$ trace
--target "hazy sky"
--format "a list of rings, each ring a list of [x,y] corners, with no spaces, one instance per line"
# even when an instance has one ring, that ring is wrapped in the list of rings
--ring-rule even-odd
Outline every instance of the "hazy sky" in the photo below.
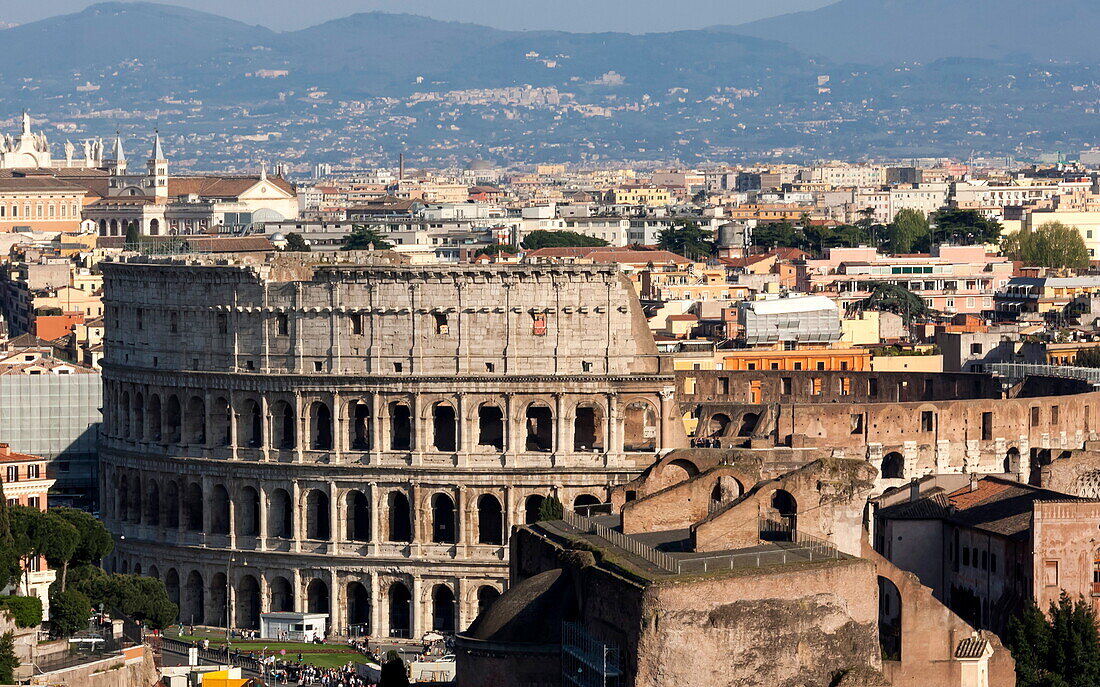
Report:
[[[374,10],[420,14],[440,19],[464,21],[511,29],[556,29],[574,31],[624,31],[637,33],[695,28],[716,24],[735,24],[784,13],[830,5],[832,0],[174,0],[163,3],[189,7],[280,30],[300,28],[357,12]],[[90,0],[0,0],[0,21],[24,23],[55,15],[74,12],[94,3]]]

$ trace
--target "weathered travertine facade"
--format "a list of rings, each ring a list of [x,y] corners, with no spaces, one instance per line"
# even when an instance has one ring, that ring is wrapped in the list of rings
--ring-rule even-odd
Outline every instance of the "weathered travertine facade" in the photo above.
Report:
[[[362,624],[374,635],[406,636],[465,627],[506,585],[508,534],[512,525],[531,521],[546,494],[555,494],[569,507],[606,503],[610,487],[636,477],[661,449],[685,444],[671,373],[663,368],[631,287],[612,266],[413,266],[393,264],[378,255],[342,255],[338,265],[285,253],[262,263],[144,258],[104,264],[106,317],[102,490],[104,516],[119,538],[113,562],[119,570],[151,574],[165,581],[186,622],[225,624],[257,628],[259,612],[290,609],[329,612],[335,629]]]

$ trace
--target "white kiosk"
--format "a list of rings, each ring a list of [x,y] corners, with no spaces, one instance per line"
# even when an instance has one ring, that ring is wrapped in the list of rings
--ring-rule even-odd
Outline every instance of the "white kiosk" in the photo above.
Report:
[[[311,642],[315,640],[323,640],[326,633],[328,615],[323,613],[275,612],[261,614],[261,636],[266,639],[303,642]]]

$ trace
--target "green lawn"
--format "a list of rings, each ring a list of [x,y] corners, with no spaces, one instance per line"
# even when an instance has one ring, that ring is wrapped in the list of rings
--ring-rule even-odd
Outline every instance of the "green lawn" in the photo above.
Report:
[[[367,657],[347,646],[309,643],[281,642],[257,640],[234,640],[230,642],[231,649],[238,649],[243,653],[254,652],[258,656],[266,647],[266,656],[284,649],[287,655],[278,657],[283,660],[296,661],[298,652],[303,655],[303,663],[328,668],[339,667],[349,662],[364,663],[368,661]],[[209,640],[211,649],[225,647],[224,636],[167,635],[182,641],[196,642],[204,639]]]

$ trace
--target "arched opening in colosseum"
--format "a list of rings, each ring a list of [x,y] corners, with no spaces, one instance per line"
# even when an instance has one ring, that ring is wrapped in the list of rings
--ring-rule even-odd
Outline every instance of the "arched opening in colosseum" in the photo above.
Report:
[[[585,516],[590,516],[596,514],[601,502],[597,497],[589,494],[581,494],[574,499],[573,506],[573,510],[580,515]]]
[[[128,518],[130,497],[129,478],[124,472],[119,479],[117,487],[117,495],[115,515],[117,520],[125,522]]]
[[[139,392],[134,395],[131,410],[132,423],[131,430],[131,437],[137,441],[143,441],[145,438],[145,410],[144,406],[145,402],[143,395]]]
[[[332,415],[328,405],[317,400],[310,406],[310,445],[313,450],[331,450],[333,446]]]
[[[147,441],[159,442],[163,439],[162,428],[162,407],[159,395],[153,394],[149,397],[146,415],[148,424],[145,437]]]
[[[715,482],[711,492],[711,503],[716,506],[730,502],[740,497],[744,490],[744,488],[740,481],[731,476],[725,475],[718,478]]]
[[[139,476],[135,475],[131,482],[131,496],[129,502],[129,506],[128,521],[135,523],[141,523],[143,508],[143,494],[141,480]]]
[[[241,536],[258,536],[260,532],[260,500],[258,491],[249,485],[241,488],[239,505],[236,515],[237,534]]]
[[[290,494],[286,489],[277,488],[272,491],[270,498],[268,528],[270,536],[279,538],[290,539],[294,537],[293,530],[293,509]]]
[[[330,499],[326,493],[318,489],[312,489],[306,494],[305,501],[306,525],[306,538],[314,540],[328,540],[330,536]]]
[[[269,586],[270,590],[271,607],[271,611],[276,612],[292,612],[294,609],[294,590],[287,578],[281,576],[277,576],[271,579]]]
[[[455,620],[456,612],[456,601],[453,591],[446,585],[440,584],[435,586],[432,593],[432,629],[445,635],[454,633],[456,624]]]
[[[777,489],[772,494],[770,500],[770,508],[764,524],[761,529],[761,538],[770,541],[793,541],[797,528],[797,502],[794,496],[784,489]]]
[[[1028,483],[1034,486],[1041,486],[1041,471],[1043,467],[1051,464],[1052,460],[1052,452],[1048,449],[1031,449],[1032,453]]]
[[[165,577],[165,585],[168,599],[178,607],[182,609],[181,602],[181,591],[179,574],[175,568],[169,568]],[[181,609],[180,620],[183,620]]]
[[[591,451],[602,452],[604,448],[603,433],[603,425],[604,421],[602,409],[594,405],[582,405],[576,407],[573,425],[573,450],[577,452],[586,452]]]
[[[227,400],[222,397],[217,397],[212,404],[210,423],[211,428],[210,432],[215,446],[226,447],[230,445],[231,441],[231,409]]]
[[[527,497],[524,502],[525,524],[531,524],[538,522],[540,512],[546,497],[536,494]]]
[[[904,458],[899,452],[890,452],[883,457],[880,463],[880,477],[883,479],[900,479],[904,478]]]
[[[390,449],[396,451],[407,451],[412,450],[412,414],[409,405],[403,402],[394,402],[389,405],[390,427]]]
[[[165,526],[168,528],[178,528],[180,524],[180,512],[179,489],[176,481],[168,481],[165,486],[165,495],[163,505]]]
[[[227,615],[228,611],[227,598],[227,578],[224,572],[217,572],[211,577],[207,590],[207,605],[205,613],[206,622],[215,626],[228,627]]]
[[[755,430],[759,421],[759,413],[743,413],[738,430],[738,437],[750,437]]]
[[[370,616],[371,612],[370,598],[365,586],[359,582],[351,582],[346,586],[347,609],[347,622],[349,626],[353,626],[354,634],[359,635],[369,634],[371,630],[370,624],[371,620]]]
[[[495,588],[489,585],[485,585],[478,588],[477,593],[477,606],[479,615],[485,612],[500,595],[499,591]]]
[[[189,574],[183,589],[183,602],[181,610],[181,619],[188,624],[205,624],[205,594],[202,576],[198,571],[192,570]]]
[[[451,544],[456,543],[456,517],[454,501],[448,494],[438,493],[431,496],[432,524],[432,542],[437,543],[444,543]]]
[[[528,406],[526,410],[526,432],[525,451],[550,452],[554,450],[553,437],[554,416],[549,406],[535,403]]]
[[[166,443],[178,444],[181,440],[181,410],[180,403],[176,395],[170,395],[165,405],[165,410],[164,415],[165,419],[164,434]]]
[[[209,533],[219,535],[228,535],[230,531],[230,500],[227,488],[220,484],[215,484],[211,490],[210,503],[210,514]]]
[[[634,401],[626,406],[623,419],[624,450],[628,452],[651,452],[657,449],[657,412],[651,404],[643,401]]]
[[[387,537],[390,542],[410,542],[412,538],[412,530],[410,506],[408,498],[402,491],[392,491],[387,496],[388,522]]]
[[[307,588],[307,612],[312,613],[331,613],[329,589],[326,583],[322,579],[315,578],[309,581]]]
[[[693,462],[683,459],[674,459],[665,465],[660,470],[658,483],[661,488],[677,484],[693,477],[699,474],[699,469]]]
[[[241,415],[242,433],[247,446],[251,448],[261,448],[263,445],[263,420],[262,411],[259,403],[252,399],[247,399],[244,403]]]
[[[129,564],[129,560],[123,560],[120,565],[120,572],[125,575],[130,573]]]
[[[1016,447],[1012,447],[1007,452],[1003,462],[1003,471],[1010,474],[1017,475],[1021,472],[1021,455],[1019,451]]]
[[[275,319],[275,335],[283,337],[289,336],[289,316],[285,313],[277,313]]]
[[[159,568],[155,565],[151,565],[147,572],[147,576],[156,579],[160,579],[160,575]]]
[[[277,448],[287,450],[295,448],[295,418],[294,411],[291,405],[285,401],[278,401],[272,406],[271,415],[271,421],[272,441]]]
[[[503,412],[500,407],[489,404],[482,404],[478,410],[478,445],[491,447],[498,451],[504,451],[504,419]]]
[[[349,541],[370,541],[370,509],[367,497],[361,492],[357,490],[350,490],[346,496],[346,536]]]
[[[721,437],[725,435],[731,423],[730,417],[723,413],[716,413],[709,419],[705,435],[711,437]]]
[[[204,528],[203,515],[203,495],[201,486],[197,483],[190,483],[186,488],[182,500],[186,515],[185,526],[189,531],[202,532]]]
[[[388,593],[389,619],[389,636],[400,638],[411,638],[411,625],[412,597],[407,587],[402,582],[394,582],[390,587]]]
[[[879,575],[878,580],[879,604],[878,621],[879,637],[882,659],[892,661],[900,661],[902,657],[902,599],[899,591],[893,581]]]
[[[449,404],[440,402],[435,404],[432,409],[433,431],[433,446],[437,451],[446,452],[454,452],[457,448],[457,419],[455,409]]]
[[[260,588],[257,580],[253,575],[247,574],[240,577],[235,592],[236,599],[235,620],[235,627],[246,629],[260,629]]]
[[[106,219],[101,219],[98,224],[99,228],[99,236],[108,236],[108,225]]]
[[[478,543],[492,545],[503,545],[503,515],[500,501],[492,494],[484,494],[477,500],[478,522]]]
[[[206,443],[206,422],[205,403],[202,397],[194,396],[188,400],[184,420],[184,432],[183,441],[188,444],[201,445]]]
[[[110,236],[118,236],[118,220],[113,218],[110,222]]]
[[[361,400],[353,400],[348,405],[349,435],[349,447],[353,450],[365,451],[370,449],[370,406]]]
[[[131,404],[129,392],[125,391],[122,394],[118,410],[118,434],[125,438],[132,438],[131,425]]]
[[[141,576],[142,572],[142,566],[140,562],[135,562],[133,569],[133,574]]]
[[[160,514],[161,502],[158,483],[154,480],[150,479],[147,484],[144,502],[144,512],[143,519],[146,524],[153,526],[160,526]]]

